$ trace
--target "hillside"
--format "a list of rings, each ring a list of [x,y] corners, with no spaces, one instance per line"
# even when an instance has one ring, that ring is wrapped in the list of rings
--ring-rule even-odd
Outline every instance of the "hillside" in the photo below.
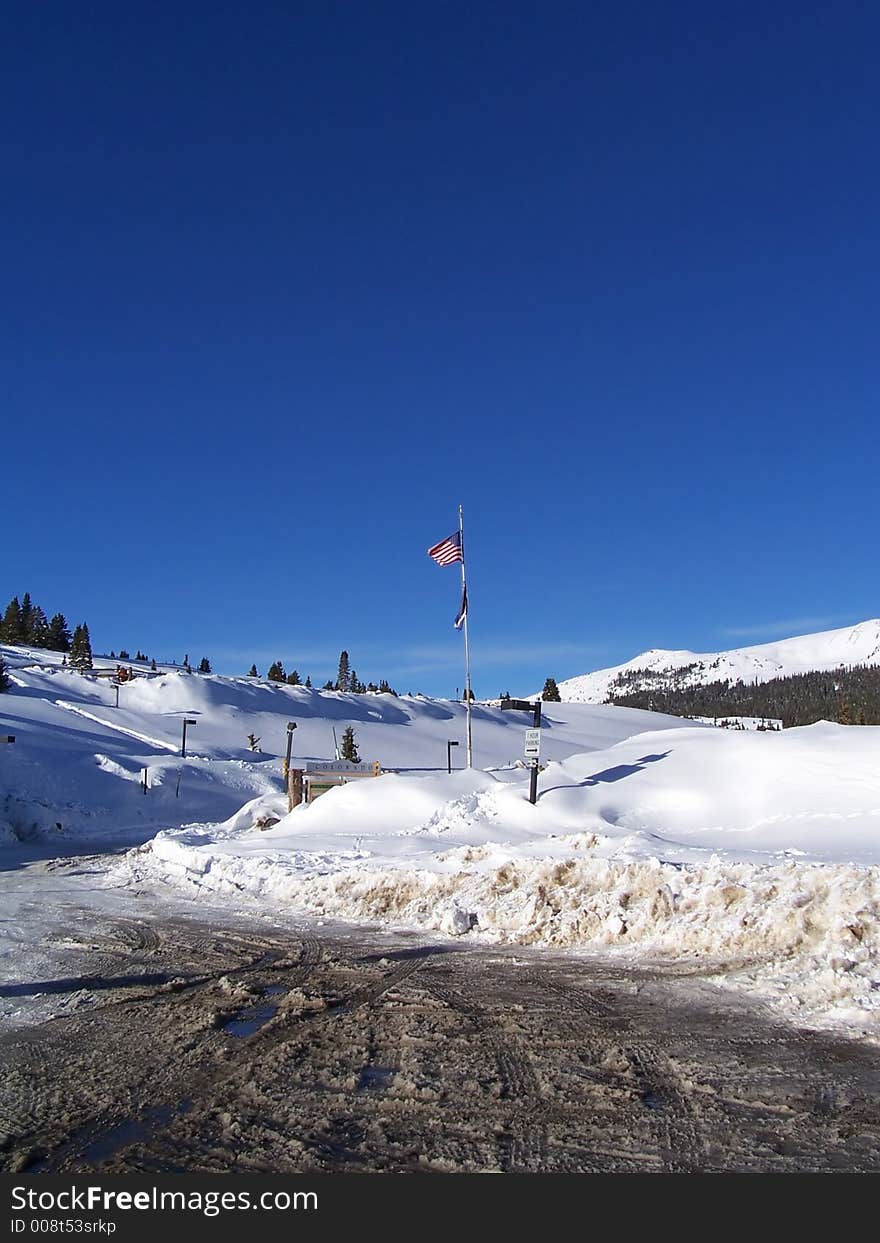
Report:
[[[288,720],[298,724],[293,737],[293,761],[326,760],[334,757],[333,727],[339,740],[347,724],[354,727],[361,758],[398,771],[446,769],[447,740],[458,741],[452,760],[457,769],[465,764],[465,709],[462,703],[420,697],[326,692],[262,680],[162,670],[120,686],[118,709],[115,688],[99,672],[115,669],[115,662],[96,658],[94,675],[83,675],[63,666],[61,653],[0,645],[10,676],[11,691],[0,695],[0,735],[15,735],[16,744],[0,746],[0,842],[56,834],[132,840],[197,819],[224,820],[248,800],[281,790],[281,760],[285,752]],[[548,761],[603,748],[643,731],[685,724],[652,712],[588,705],[559,706],[545,715],[543,752]],[[474,764],[480,769],[511,765],[521,756],[527,716],[477,705],[473,709]],[[189,727],[185,761],[179,755],[184,715],[197,723]],[[259,737],[261,752],[249,750],[247,735]],[[144,768],[148,769],[149,792],[144,796],[141,783]]]
[[[623,664],[563,680],[558,683],[563,703],[604,703],[615,683],[625,683],[628,691],[659,689],[669,690],[724,681],[759,682],[816,671],[822,672],[853,665],[880,665],[880,620],[872,619],[848,627],[795,637],[770,643],[707,653],[654,649],[641,653]]]

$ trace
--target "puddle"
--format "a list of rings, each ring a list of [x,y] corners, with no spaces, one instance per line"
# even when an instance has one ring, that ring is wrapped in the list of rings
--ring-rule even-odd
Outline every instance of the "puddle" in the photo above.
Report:
[[[357,1091],[386,1090],[390,1085],[397,1072],[396,1068],[370,1065],[362,1068],[356,1088]]]
[[[192,1107],[193,1101],[184,1098],[177,1106],[159,1106],[146,1109],[140,1116],[127,1118],[99,1132],[95,1139],[81,1150],[80,1159],[93,1163],[98,1163],[113,1157],[123,1149],[137,1142],[149,1140],[156,1129],[167,1126],[175,1116],[188,1112]],[[51,1159],[48,1155],[30,1165],[26,1172],[31,1173],[51,1172]],[[61,1156],[66,1151],[62,1147]]]
[[[175,1116],[186,1113],[192,1106],[192,1100],[183,1100],[177,1107],[169,1106],[162,1106],[145,1109],[139,1117],[126,1119],[102,1132],[82,1153],[83,1158],[91,1162],[102,1161],[117,1154],[122,1149],[139,1141],[148,1140],[156,1128],[167,1126]]]
[[[279,985],[274,985],[265,989],[265,995],[269,996],[272,995],[280,995],[285,994],[289,991],[285,986]]]
[[[237,1038],[244,1038],[255,1033],[277,1014],[279,1008],[275,1005],[263,1003],[254,1005],[237,1013],[236,1016],[223,1023],[221,1028],[224,1032]]]

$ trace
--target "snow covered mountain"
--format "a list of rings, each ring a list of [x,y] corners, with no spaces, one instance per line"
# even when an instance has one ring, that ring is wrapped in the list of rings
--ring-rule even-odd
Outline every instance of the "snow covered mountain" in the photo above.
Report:
[[[624,664],[567,679],[558,683],[563,702],[602,703],[618,675],[644,670],[656,675],[629,683],[632,690],[654,687],[683,687],[725,680],[763,683],[774,678],[853,665],[880,665],[880,619],[871,619],[848,627],[795,637],[770,643],[709,653],[653,649],[640,654]]]

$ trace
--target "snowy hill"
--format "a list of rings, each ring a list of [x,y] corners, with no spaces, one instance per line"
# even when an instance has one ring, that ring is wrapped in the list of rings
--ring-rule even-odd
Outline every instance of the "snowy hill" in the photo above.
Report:
[[[880,665],[880,619],[871,619],[849,627],[795,637],[775,642],[710,653],[651,649],[621,665],[577,676],[558,683],[563,703],[603,703],[612,684],[619,675],[642,670],[650,671],[655,677],[634,680],[632,690],[656,687],[683,687],[725,680],[749,682],[765,682],[774,678],[853,665]]]
[[[0,746],[0,841],[59,834],[134,840],[155,831],[198,820],[224,820],[253,798],[281,790],[288,720],[298,724],[292,740],[294,763],[334,758],[334,726],[339,740],[347,724],[354,727],[361,757],[397,771],[446,769],[447,740],[458,741],[452,760],[458,769],[465,764],[465,711],[463,703],[393,695],[354,695],[314,690],[261,680],[160,670],[121,685],[117,709],[115,688],[103,674],[116,669],[116,662],[96,658],[94,674],[83,675],[63,666],[60,653],[0,645],[12,684],[9,693],[0,694],[0,735],[15,735],[16,744]],[[645,730],[685,725],[676,718],[623,708],[571,705],[546,713],[543,751],[548,761],[602,748]],[[476,705],[473,710],[474,763],[479,769],[513,764],[522,754],[526,715]],[[186,760],[179,756],[184,716],[196,722],[188,728]],[[259,754],[248,749],[249,733],[261,739]],[[146,767],[149,790],[143,794],[142,775]]]

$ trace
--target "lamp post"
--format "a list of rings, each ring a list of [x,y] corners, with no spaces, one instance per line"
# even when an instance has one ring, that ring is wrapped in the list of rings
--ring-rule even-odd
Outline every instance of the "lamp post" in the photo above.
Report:
[[[452,771],[451,762],[451,749],[454,745],[456,748],[459,744],[459,742],[455,740],[447,740],[447,762],[448,772],[450,775]]]
[[[286,755],[283,772],[285,780],[289,773],[292,748],[292,740],[293,732],[297,727],[297,722],[287,722],[287,742]]]
[[[183,720],[181,752],[181,758],[185,758],[186,752],[186,746],[187,726],[193,726],[197,725],[197,721],[193,718],[188,718],[184,717]]]

